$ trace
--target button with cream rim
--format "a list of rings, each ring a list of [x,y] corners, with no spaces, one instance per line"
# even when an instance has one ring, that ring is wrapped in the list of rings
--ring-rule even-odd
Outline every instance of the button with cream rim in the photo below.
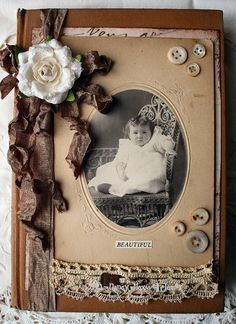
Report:
[[[208,221],[210,216],[208,211],[207,210],[203,208],[200,208],[196,210],[192,213],[191,218],[191,219],[195,224],[200,225],[205,225]]]
[[[191,63],[187,65],[187,72],[190,76],[195,77],[199,74],[201,69],[200,70],[200,66],[196,63]]]
[[[187,233],[186,238],[187,242],[187,246],[190,251],[194,253],[203,253],[207,248],[209,244],[209,240],[207,234],[202,231],[198,230],[194,230]]]
[[[206,54],[206,49],[204,45],[200,44],[195,44],[192,51],[193,55],[198,58],[203,58]]]
[[[186,49],[180,46],[175,46],[177,47],[173,47],[169,50],[167,55],[170,62],[174,64],[183,64],[187,59],[187,53]]]
[[[186,227],[184,223],[179,221],[178,221],[174,223],[174,231],[178,237],[179,236],[180,236],[184,234],[186,230]]]

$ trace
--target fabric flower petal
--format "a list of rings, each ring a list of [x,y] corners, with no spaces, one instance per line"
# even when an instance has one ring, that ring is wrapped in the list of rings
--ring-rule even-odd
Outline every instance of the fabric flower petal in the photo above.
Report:
[[[48,102],[54,104],[58,104],[65,100],[67,95],[67,91],[65,92],[59,92],[61,91],[55,92],[55,89],[49,89],[45,86],[35,81],[33,82],[32,83],[32,89],[33,95],[39,98],[44,99]]]
[[[32,81],[33,81],[34,77],[33,78],[32,64],[30,63],[25,63],[27,64],[23,64],[20,66],[19,73],[17,76],[17,78],[20,82],[25,80]]]
[[[41,45],[37,45],[34,47],[30,47],[28,53],[29,51],[28,61],[30,62],[34,62],[34,63],[42,60],[46,58],[47,57],[52,57],[54,52],[54,51],[51,47],[47,46],[48,47],[44,46],[44,44],[39,44]]]
[[[74,59],[71,64],[70,67],[74,72],[75,73],[75,77],[78,78],[79,78],[81,74],[83,69],[82,68],[81,62],[77,61],[79,60]]]
[[[41,99],[43,99],[49,96],[48,92],[48,88],[41,84],[36,81],[33,81],[32,84],[32,91],[33,95]]]
[[[55,57],[59,63],[60,63],[62,67],[67,67],[71,62],[72,57],[71,52],[71,50],[66,46],[63,47],[58,49],[57,48],[54,52]]]
[[[18,83],[18,86],[19,90],[27,96],[34,96],[33,89],[32,91],[32,86],[31,82],[29,82],[26,78],[23,82],[23,79],[22,81]]]
[[[54,49],[59,49],[63,47],[60,42],[55,39],[51,39],[53,40],[50,40],[47,44]]]
[[[59,92],[58,93],[54,93],[56,94],[52,97],[48,99],[48,102],[52,104],[59,104],[63,102],[66,98],[67,96],[67,92],[63,93]]]
[[[54,88],[56,92],[64,92],[69,90],[73,87],[75,76],[74,72],[71,70],[67,68],[64,68],[62,71],[60,81]]]
[[[28,51],[26,52],[22,52],[18,54],[19,65],[21,66],[22,65],[28,62]]]

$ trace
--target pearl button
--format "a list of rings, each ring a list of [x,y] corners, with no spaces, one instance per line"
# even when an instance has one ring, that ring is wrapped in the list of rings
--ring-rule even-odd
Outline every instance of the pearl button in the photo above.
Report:
[[[209,240],[207,235],[202,231],[198,230],[194,230],[187,233],[186,238],[187,242],[187,246],[190,251],[194,253],[203,253],[207,248],[209,244]]]
[[[195,77],[199,74],[201,69],[200,70],[200,66],[196,63],[192,63],[188,65],[187,66],[187,72],[190,76]]]
[[[180,46],[175,46],[177,47],[173,47],[169,50],[167,55],[170,62],[174,64],[183,64],[187,59],[187,53],[186,49]]]
[[[180,236],[184,234],[186,230],[186,227],[184,223],[179,221],[175,223],[174,226],[174,231],[178,237],[179,236]]]
[[[195,224],[200,225],[205,225],[208,221],[210,216],[207,210],[203,208],[200,208],[196,210],[192,213],[191,218],[191,219]]]
[[[193,48],[192,52],[195,57],[200,58],[204,57],[206,54],[206,49],[204,45],[200,44],[195,44]]]

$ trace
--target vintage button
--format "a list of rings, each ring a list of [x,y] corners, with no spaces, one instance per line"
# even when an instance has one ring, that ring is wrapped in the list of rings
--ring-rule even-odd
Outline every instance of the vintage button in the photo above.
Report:
[[[208,236],[202,231],[198,230],[194,230],[187,233],[186,238],[187,242],[187,246],[190,251],[194,253],[202,253],[207,249],[209,242]]]
[[[180,236],[184,234],[186,230],[186,227],[184,223],[179,221],[178,221],[174,223],[174,231],[178,237],[179,236]]]
[[[172,47],[168,52],[168,59],[174,64],[183,64],[186,60],[188,55],[186,49],[180,46],[175,46],[177,47]]]
[[[203,208],[200,208],[196,210],[192,213],[191,218],[194,223],[198,225],[205,225],[208,221],[210,216],[207,210]]]
[[[204,57],[206,54],[206,49],[204,45],[200,44],[195,44],[192,51],[194,56],[200,58]]]
[[[200,72],[200,66],[196,63],[192,63],[188,65],[187,66],[187,72],[190,76],[194,77],[198,75]]]

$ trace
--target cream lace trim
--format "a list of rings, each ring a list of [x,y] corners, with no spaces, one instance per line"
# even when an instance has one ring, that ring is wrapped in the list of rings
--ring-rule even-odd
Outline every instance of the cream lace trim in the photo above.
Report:
[[[193,267],[152,267],[128,266],[113,264],[96,264],[92,265],[53,260],[51,267],[51,283],[55,289],[57,295],[66,295],[76,299],[83,299],[89,297],[95,297],[104,302],[111,301],[127,301],[137,304],[145,304],[152,300],[161,300],[175,302],[180,301],[184,298],[188,298],[195,296],[202,298],[213,298],[218,292],[218,284],[213,282],[212,261],[207,264]],[[100,283],[104,274],[119,276],[119,284],[115,284],[111,283],[105,286]]]

